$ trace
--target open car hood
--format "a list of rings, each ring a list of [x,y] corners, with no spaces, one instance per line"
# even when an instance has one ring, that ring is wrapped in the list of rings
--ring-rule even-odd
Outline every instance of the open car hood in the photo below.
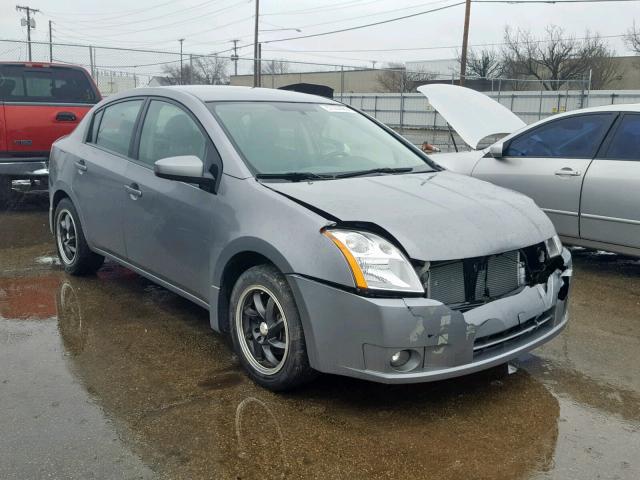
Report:
[[[432,106],[450,125],[471,148],[476,149],[481,140],[491,135],[504,135],[512,133],[525,126],[524,122],[507,108],[484,94],[468,88],[446,84],[432,84],[418,87],[418,91],[425,95]]]

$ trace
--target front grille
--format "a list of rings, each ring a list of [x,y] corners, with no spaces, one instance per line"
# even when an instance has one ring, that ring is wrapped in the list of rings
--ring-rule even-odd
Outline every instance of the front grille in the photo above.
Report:
[[[452,306],[473,305],[489,301],[507,294],[519,288],[524,281],[521,271],[523,267],[518,250],[490,256],[460,260],[440,262],[433,262],[428,271],[422,274],[423,285],[428,297]]]

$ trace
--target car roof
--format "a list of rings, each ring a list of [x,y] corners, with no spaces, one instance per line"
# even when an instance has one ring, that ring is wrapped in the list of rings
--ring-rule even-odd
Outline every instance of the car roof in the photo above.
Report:
[[[175,91],[185,92],[194,96],[204,102],[221,101],[273,101],[307,103],[338,103],[330,99],[324,97],[292,91],[267,88],[260,88],[237,86],[205,85],[187,85],[183,86],[173,86],[149,87],[149,91],[155,93],[164,90],[168,92]],[[132,94],[144,95],[148,87],[142,87],[129,92]]]
[[[11,66],[29,67],[48,68],[54,67],[57,68],[78,69],[85,70],[82,66],[70,64],[54,63],[49,62],[33,61],[0,61],[0,65]]]
[[[627,111],[636,112],[640,112],[640,103],[633,104],[612,104],[594,107],[589,107],[581,109],[573,110],[559,114],[548,118],[557,118],[561,116],[566,116],[586,113],[599,112],[622,112]]]

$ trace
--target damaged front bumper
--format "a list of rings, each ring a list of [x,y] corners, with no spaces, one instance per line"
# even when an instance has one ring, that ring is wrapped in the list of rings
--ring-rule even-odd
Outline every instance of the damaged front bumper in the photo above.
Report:
[[[568,318],[567,306],[572,272],[571,256],[565,248],[562,253],[564,268],[551,273],[546,283],[523,288],[519,293],[499,299],[464,312],[452,309],[440,302],[425,298],[371,298],[358,295],[297,275],[289,275],[289,280],[294,292],[304,328],[308,354],[312,367],[323,372],[339,374],[387,383],[405,383],[431,381],[455,377],[489,368],[506,362],[552,339],[565,328]],[[405,358],[410,358],[403,365],[393,366],[393,355],[406,350]]]

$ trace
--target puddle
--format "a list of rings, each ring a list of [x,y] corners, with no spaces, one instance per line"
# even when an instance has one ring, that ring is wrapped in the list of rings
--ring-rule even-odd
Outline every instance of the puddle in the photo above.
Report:
[[[611,262],[577,259],[569,329],[550,344],[517,363],[511,375],[478,374],[446,382],[390,386],[325,375],[304,390],[278,395],[255,386],[241,371],[227,339],[209,330],[208,312],[120,267],[109,263],[94,277],[72,278],[44,261],[39,272],[28,269],[47,253],[27,256],[28,248],[14,262],[16,274],[0,273],[0,361],[4,368],[0,372],[0,430],[9,433],[0,438],[0,477],[42,478],[42,468],[57,478],[88,478],[90,471],[103,478],[156,475],[174,479],[333,478],[525,479],[606,478],[636,479],[638,466],[640,368],[631,368],[640,348],[640,329],[637,312],[640,277],[634,263],[609,269]],[[12,257],[11,247],[0,246],[0,259]],[[44,241],[34,245],[32,251],[45,249]]]

